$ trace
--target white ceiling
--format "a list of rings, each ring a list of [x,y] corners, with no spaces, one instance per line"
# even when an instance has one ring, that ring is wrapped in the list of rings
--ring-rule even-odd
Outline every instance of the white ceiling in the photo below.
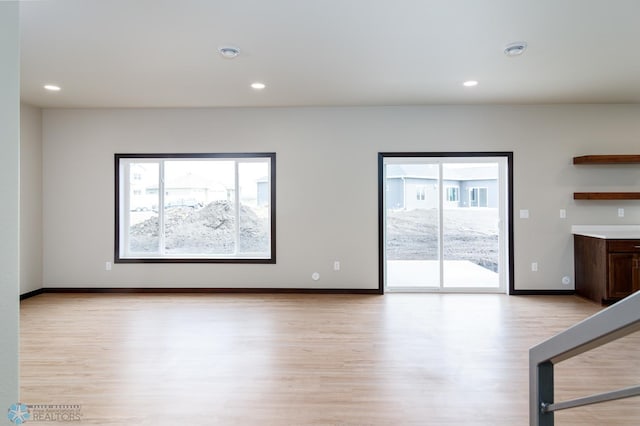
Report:
[[[22,101],[45,107],[173,107],[385,105],[507,103],[640,103],[640,0],[53,0],[27,1],[21,1],[22,51]],[[528,49],[521,57],[508,57],[503,54],[505,44],[516,41],[528,41]],[[241,55],[232,61],[221,57],[216,50],[225,44],[240,47]],[[62,91],[53,94],[42,89],[47,82],[61,85]],[[267,88],[259,93],[248,86],[255,81],[267,83]],[[461,83],[471,78],[481,82],[476,88],[464,88]]]

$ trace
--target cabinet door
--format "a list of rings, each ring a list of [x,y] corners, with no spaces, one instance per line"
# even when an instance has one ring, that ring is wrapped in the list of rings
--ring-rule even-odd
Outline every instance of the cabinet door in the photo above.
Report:
[[[633,279],[632,292],[640,291],[640,254],[636,254],[633,261]]]
[[[609,274],[607,286],[607,299],[616,299],[623,298],[634,292],[634,284],[636,285],[638,270],[637,266],[638,260],[637,255],[633,253],[609,253],[608,257],[609,269]]]

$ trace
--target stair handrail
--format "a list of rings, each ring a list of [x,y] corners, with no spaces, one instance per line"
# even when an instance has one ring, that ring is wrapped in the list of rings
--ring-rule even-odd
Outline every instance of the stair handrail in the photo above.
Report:
[[[633,386],[623,389],[589,396],[559,403],[554,403],[554,379],[553,366],[558,363],[640,330],[640,291],[639,291],[531,348],[529,352],[529,366],[530,426],[554,426],[554,412],[562,409],[575,408],[581,406],[640,395],[640,386]]]

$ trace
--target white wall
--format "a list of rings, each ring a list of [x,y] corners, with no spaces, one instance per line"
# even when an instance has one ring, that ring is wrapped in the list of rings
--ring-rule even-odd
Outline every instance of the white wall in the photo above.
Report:
[[[20,248],[20,293],[24,294],[42,288],[42,114],[41,109],[23,104],[20,110]]]
[[[571,224],[607,224],[640,223],[640,202],[574,202],[571,195],[575,190],[639,190],[640,166],[572,166],[573,155],[608,153],[637,153],[640,130],[640,105],[577,105],[573,106],[448,106],[356,108],[130,109],[44,110],[44,287],[311,287],[372,289],[378,286],[377,153],[384,151],[514,151],[515,175],[515,210],[530,209],[530,220],[515,219],[515,289],[573,289],[560,283],[565,274],[573,278]],[[277,265],[203,265],[119,264],[106,273],[103,262],[113,260],[113,154],[139,152],[277,152]],[[332,272],[333,260],[341,260],[342,271]],[[626,218],[617,218],[617,207],[626,207]],[[539,262],[539,273],[530,272],[530,262]],[[568,219],[559,219],[559,208],[568,210]],[[322,275],[318,283],[309,278],[315,270]]]
[[[19,284],[19,150],[20,146],[19,53],[19,31],[18,2],[0,2],[0,144],[2,151],[0,158],[1,205],[0,212],[0,424],[11,424],[5,414],[8,407],[19,400],[18,370]]]

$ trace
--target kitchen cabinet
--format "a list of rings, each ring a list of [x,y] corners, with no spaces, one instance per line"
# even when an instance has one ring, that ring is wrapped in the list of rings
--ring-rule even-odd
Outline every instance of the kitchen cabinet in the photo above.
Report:
[[[603,238],[596,236],[574,235],[575,290],[577,294],[603,304],[609,304],[617,301],[640,289],[640,239]]]

